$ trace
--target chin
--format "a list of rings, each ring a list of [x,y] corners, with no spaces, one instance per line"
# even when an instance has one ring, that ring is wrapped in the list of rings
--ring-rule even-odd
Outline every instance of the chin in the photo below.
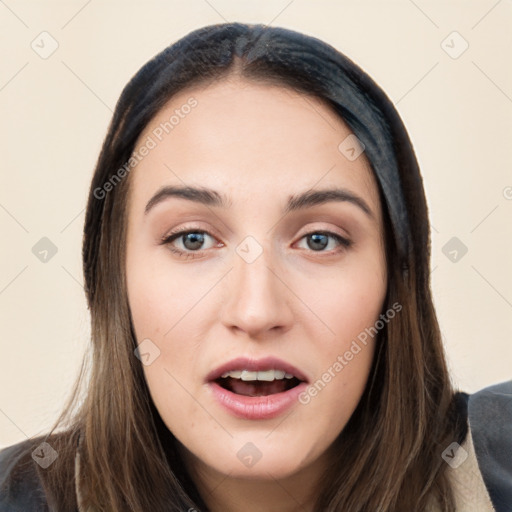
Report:
[[[315,454],[305,448],[310,444],[317,445],[312,439],[307,443],[298,437],[294,442],[288,435],[288,442],[284,443],[280,437],[273,440],[265,439],[269,432],[248,436],[235,436],[227,445],[219,442],[217,450],[209,450],[194,456],[203,464],[209,466],[217,472],[234,478],[267,480],[287,478],[306,468],[317,457],[322,453]]]

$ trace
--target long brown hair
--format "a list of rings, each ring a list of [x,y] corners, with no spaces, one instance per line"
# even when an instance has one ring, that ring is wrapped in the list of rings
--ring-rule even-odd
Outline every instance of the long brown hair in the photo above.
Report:
[[[130,161],[138,136],[164,104],[180,90],[229,77],[233,72],[247,80],[278,84],[321,99],[344,120],[363,144],[377,181],[384,212],[387,266],[389,282],[384,312],[397,302],[403,307],[398,316],[381,330],[368,383],[356,411],[333,445],[332,467],[324,477],[315,510],[336,512],[423,511],[432,502],[444,512],[455,510],[451,488],[441,455],[444,448],[465,435],[465,423],[454,414],[454,393],[449,377],[430,289],[428,212],[419,169],[409,137],[391,101],[366,73],[334,48],[312,37],[279,28],[234,23],[211,26],[194,31],[153,58],[131,80],[121,93],[97,163],[88,198],[83,245],[85,287],[91,316],[92,341],[90,358],[86,358],[71,399],[46,440],[59,452],[59,458],[46,470],[40,471],[54,510],[71,511],[75,506],[74,457],[80,448],[80,492],[85,511],[162,511],[207,510],[178,453],[177,441],[164,425],[150,397],[139,360],[133,355],[136,344],[127,298],[125,276],[126,215],[128,206]]]

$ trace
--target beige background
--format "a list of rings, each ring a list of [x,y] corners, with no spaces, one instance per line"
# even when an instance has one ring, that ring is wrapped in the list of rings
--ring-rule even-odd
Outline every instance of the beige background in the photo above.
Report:
[[[1,329],[0,388],[0,447],[44,431],[57,416],[72,383],[89,336],[89,322],[82,285],[81,262],[81,236],[87,191],[92,172],[114,105],[126,81],[153,55],[196,27],[226,21],[256,22],[291,28],[324,39],[352,58],[380,84],[395,103],[409,131],[422,169],[431,212],[433,248],[433,289],[454,382],[468,393],[512,377],[512,71],[512,2],[504,0],[454,1],[249,1],[218,0],[160,1],[26,1],[7,0],[0,2],[1,63],[0,82],[2,185],[0,192],[0,218],[2,237],[0,284]],[[34,255],[31,248],[45,236],[59,249],[45,264]],[[443,252],[443,246],[456,236],[469,250],[454,263]],[[56,40],[58,48],[51,56],[44,55]]]

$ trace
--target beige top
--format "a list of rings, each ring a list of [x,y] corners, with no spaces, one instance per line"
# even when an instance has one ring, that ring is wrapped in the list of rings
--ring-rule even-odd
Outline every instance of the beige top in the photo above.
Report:
[[[456,500],[456,508],[457,512],[495,512],[480,471],[478,464],[471,434],[471,430],[468,426],[468,432],[464,443],[457,449],[448,450],[445,460],[450,461],[450,466],[448,470],[450,475]],[[79,512],[90,512],[83,506],[78,483],[79,479],[80,463],[78,452],[75,458],[75,482],[78,508]],[[439,512],[438,507],[430,507],[427,512]]]
[[[454,454],[453,460],[456,463],[448,468],[451,479],[456,500],[456,508],[457,512],[492,512],[495,510],[492,504],[480,470],[478,464],[474,447],[470,427],[468,431],[465,441],[457,451],[450,451],[448,455]],[[432,512],[438,510],[433,508]]]

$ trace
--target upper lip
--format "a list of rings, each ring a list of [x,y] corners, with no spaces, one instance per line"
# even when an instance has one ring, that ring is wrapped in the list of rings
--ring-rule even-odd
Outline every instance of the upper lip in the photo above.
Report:
[[[213,370],[207,375],[206,380],[208,382],[214,381],[220,377],[226,372],[239,370],[260,371],[268,370],[272,369],[277,370],[282,370],[293,375],[298,379],[302,381],[309,382],[303,372],[291,364],[275,357],[270,356],[259,359],[253,359],[245,357],[239,357],[225,363]]]

